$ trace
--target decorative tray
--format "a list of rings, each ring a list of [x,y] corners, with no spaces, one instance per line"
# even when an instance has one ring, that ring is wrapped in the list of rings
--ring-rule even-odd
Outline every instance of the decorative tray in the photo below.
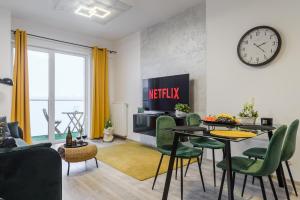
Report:
[[[212,121],[207,121],[203,120],[204,123],[208,125],[235,125],[238,123],[234,122],[226,122]]]
[[[77,142],[75,146],[74,144],[71,146],[67,146],[65,143],[64,146],[66,148],[76,148],[83,147],[88,145],[88,142],[83,142],[81,143]]]

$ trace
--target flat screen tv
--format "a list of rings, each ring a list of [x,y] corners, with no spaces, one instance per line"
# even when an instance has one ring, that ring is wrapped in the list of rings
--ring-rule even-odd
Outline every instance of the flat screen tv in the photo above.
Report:
[[[146,79],[143,80],[143,106],[145,110],[158,111],[166,111],[164,112],[174,111],[174,108],[177,103],[189,104],[189,74],[184,74],[180,75]]]

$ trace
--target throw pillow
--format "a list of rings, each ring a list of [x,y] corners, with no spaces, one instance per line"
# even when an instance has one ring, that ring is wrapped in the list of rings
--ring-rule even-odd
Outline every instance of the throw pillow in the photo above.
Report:
[[[6,137],[1,143],[0,141],[0,148],[10,148],[17,147],[16,143],[14,138],[10,137]]]
[[[18,122],[10,122],[12,123],[8,123],[8,129],[9,127],[11,137],[17,138],[21,138],[19,132],[18,126]]]
[[[0,130],[0,132],[3,132],[4,132],[5,136],[8,137],[10,136],[10,131],[7,124],[7,120],[6,117],[0,117],[0,129],[3,129],[1,130],[3,131]]]

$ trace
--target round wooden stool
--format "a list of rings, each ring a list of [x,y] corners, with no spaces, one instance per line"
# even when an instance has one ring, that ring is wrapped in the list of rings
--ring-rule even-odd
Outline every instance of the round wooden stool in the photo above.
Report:
[[[67,175],[69,176],[70,167],[70,163],[73,163],[86,161],[91,159],[95,159],[97,168],[98,168],[98,163],[96,157],[97,153],[97,149],[96,145],[92,144],[88,144],[88,145],[80,147],[70,148],[68,148],[63,145],[58,148],[58,152],[63,160],[65,160],[68,164],[68,168]]]

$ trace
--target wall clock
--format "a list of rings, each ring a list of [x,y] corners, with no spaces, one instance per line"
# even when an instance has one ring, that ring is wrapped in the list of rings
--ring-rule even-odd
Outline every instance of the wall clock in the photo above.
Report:
[[[238,56],[241,61],[247,65],[252,66],[260,66],[265,65],[269,63],[276,58],[280,50],[281,46],[281,38],[279,33],[274,28],[267,26],[259,26],[251,29],[244,34],[240,40],[238,44],[237,50]]]

